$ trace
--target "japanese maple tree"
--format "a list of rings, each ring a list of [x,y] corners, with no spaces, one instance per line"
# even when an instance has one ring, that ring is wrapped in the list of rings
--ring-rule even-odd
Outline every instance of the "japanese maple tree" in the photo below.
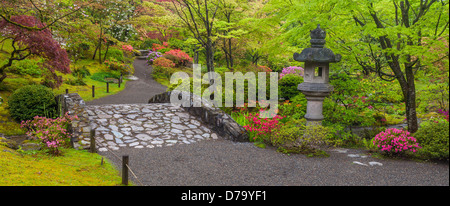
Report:
[[[70,61],[66,52],[53,37],[51,32],[48,28],[41,30],[28,29],[25,27],[40,28],[44,28],[46,25],[33,16],[22,15],[14,16],[9,19],[17,24],[11,23],[2,19],[0,21],[0,34],[3,41],[10,38],[12,50],[5,63],[0,64],[0,84],[7,76],[6,69],[11,66],[13,62],[23,60],[31,56],[37,56],[43,59],[42,67],[47,68],[56,82],[55,86],[57,87],[62,83],[62,79],[55,74],[55,71],[59,71],[63,73],[70,73]],[[26,27],[16,25],[18,24],[26,26]]]

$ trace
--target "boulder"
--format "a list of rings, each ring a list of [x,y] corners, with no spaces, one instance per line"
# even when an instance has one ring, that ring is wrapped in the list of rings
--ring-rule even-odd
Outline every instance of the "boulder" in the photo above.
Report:
[[[20,145],[22,150],[25,151],[40,150],[41,150],[41,145],[39,143],[35,143],[29,142],[28,143],[24,143]]]
[[[13,149],[18,149],[18,143],[17,145],[16,141],[13,140],[0,137],[0,143],[4,143],[6,146],[7,147]]]

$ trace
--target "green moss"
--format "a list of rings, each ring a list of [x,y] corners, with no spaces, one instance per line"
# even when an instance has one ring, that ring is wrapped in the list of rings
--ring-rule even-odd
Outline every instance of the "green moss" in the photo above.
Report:
[[[20,127],[20,123],[12,119],[8,109],[7,108],[7,101],[4,101],[0,106],[0,133],[6,136],[18,135],[22,135],[26,133],[26,131]]]
[[[12,150],[0,145],[0,177],[0,186],[49,186],[53,185],[60,186],[111,186],[120,185],[121,179],[117,170],[107,160],[101,165],[102,156],[94,153],[89,153],[86,151],[70,149],[62,149],[63,156],[54,157],[43,153],[37,153],[33,155],[20,155]]]

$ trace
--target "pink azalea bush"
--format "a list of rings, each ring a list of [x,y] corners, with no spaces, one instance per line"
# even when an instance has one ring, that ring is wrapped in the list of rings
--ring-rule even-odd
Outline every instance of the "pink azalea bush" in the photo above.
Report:
[[[133,52],[133,47],[130,45],[123,45],[122,47],[122,51],[123,50],[126,52]]]
[[[449,121],[449,111],[445,111],[445,110],[440,109],[439,108],[438,113],[442,114],[447,121]]]
[[[372,143],[380,149],[380,150],[385,152],[389,154],[398,154],[403,153],[407,151],[415,152],[421,148],[414,137],[412,137],[410,133],[406,131],[399,129],[394,128],[390,128],[376,135]]]
[[[283,69],[280,75],[280,79],[282,79],[285,75],[290,74],[295,74],[301,76],[305,75],[304,74],[304,69],[302,67],[290,66],[291,67],[283,68]]]
[[[61,154],[58,148],[66,145],[70,142],[71,134],[67,130],[68,125],[74,120],[79,118],[76,116],[71,116],[67,113],[62,117],[54,119],[43,117],[35,116],[33,120],[21,121],[21,127],[28,129],[27,136],[34,140],[38,140],[48,149],[50,154],[57,155]]]
[[[280,126],[279,121],[285,117],[278,115],[272,118],[261,118],[259,114],[257,113],[254,114],[250,113],[245,118],[248,120],[249,124],[244,126],[244,128],[248,131],[254,135],[253,139],[256,140],[261,136],[270,134],[274,129]]]

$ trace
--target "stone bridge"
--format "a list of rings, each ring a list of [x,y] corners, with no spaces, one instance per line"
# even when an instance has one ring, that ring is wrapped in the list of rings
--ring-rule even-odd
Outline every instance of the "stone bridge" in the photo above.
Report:
[[[76,115],[80,118],[72,123],[72,132],[74,135],[74,147],[79,148],[81,147],[85,149],[90,148],[90,133],[91,129],[95,130],[95,136],[96,148],[98,151],[117,150],[121,147],[144,148],[150,148],[167,146],[171,146],[175,144],[191,144],[199,141],[220,138],[236,141],[248,141],[248,137],[244,128],[237,124],[230,116],[219,109],[210,106],[205,101],[202,107],[185,107],[174,106],[168,102],[170,96],[170,92],[166,92],[155,96],[149,100],[149,104],[116,104],[94,105],[86,105],[82,98],[76,93],[61,95],[57,97],[58,101],[62,106],[61,113],[69,112],[70,115]]]

